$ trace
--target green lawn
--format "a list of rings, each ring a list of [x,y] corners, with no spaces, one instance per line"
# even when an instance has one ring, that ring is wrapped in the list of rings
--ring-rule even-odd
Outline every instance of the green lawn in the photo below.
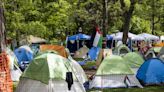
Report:
[[[88,92],[164,92],[164,86],[157,86],[159,87],[155,86],[153,86],[151,87],[137,88],[122,88],[108,89],[102,89],[98,90],[100,89],[94,89],[86,91]]]

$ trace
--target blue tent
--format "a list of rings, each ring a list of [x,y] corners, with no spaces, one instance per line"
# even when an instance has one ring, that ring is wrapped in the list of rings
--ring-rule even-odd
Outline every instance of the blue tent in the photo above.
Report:
[[[72,36],[70,36],[68,37],[68,41],[71,40],[90,40],[91,37],[90,36],[85,34],[80,33]]]
[[[164,83],[164,64],[160,59],[156,58],[152,58],[148,60],[143,63],[139,69],[136,76],[138,79],[139,80],[145,85],[152,85],[156,84],[158,85],[162,83]]]
[[[18,48],[14,51],[14,52],[16,56],[18,59],[18,64],[21,65],[23,61],[24,62],[28,62],[28,63],[33,60],[33,53],[30,47],[26,46],[22,46]]]

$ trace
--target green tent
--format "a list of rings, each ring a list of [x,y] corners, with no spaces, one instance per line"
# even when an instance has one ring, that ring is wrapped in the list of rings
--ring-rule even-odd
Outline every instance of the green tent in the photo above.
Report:
[[[136,78],[133,72],[129,66],[121,56],[111,55],[113,56],[107,56],[102,62],[98,69],[94,78],[91,82],[90,84],[90,88],[111,88],[128,87],[134,87],[132,86],[142,87],[139,82]]]
[[[53,52],[47,52],[40,54],[32,61],[28,67],[24,72],[21,77],[21,79],[18,85],[16,92],[57,92],[55,91],[62,92],[67,92],[69,91],[67,85],[68,85],[66,81],[66,73],[68,72],[72,72],[73,76],[74,83],[73,84],[71,88],[71,91],[74,92],[85,92],[83,85],[80,83],[79,82],[73,70],[73,67],[67,59]],[[54,91],[49,91],[52,90]]]
[[[163,47],[153,47],[148,50],[150,51],[154,51],[155,53],[159,53],[162,48]]]
[[[128,53],[123,57],[127,63],[127,65],[128,63],[130,67],[133,68],[138,68],[143,64],[144,60],[142,56],[138,53],[134,52],[129,52],[131,53]]]
[[[153,47],[149,49],[145,55],[145,59],[156,58],[159,53],[160,55],[160,49],[161,51],[162,47]]]
[[[118,56],[110,56],[112,57],[107,57],[103,60],[96,73],[96,75],[102,75],[117,74],[133,74],[133,73],[130,67],[129,68],[129,64],[128,66],[125,61],[122,57]]]
[[[129,48],[125,45],[119,45],[118,47],[114,48],[113,53],[115,55],[121,55],[121,56],[126,54],[130,52],[131,52]]]

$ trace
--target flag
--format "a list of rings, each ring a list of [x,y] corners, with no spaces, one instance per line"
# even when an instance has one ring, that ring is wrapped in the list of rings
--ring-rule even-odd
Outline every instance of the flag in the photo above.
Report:
[[[101,47],[102,49],[102,39],[103,41],[102,32],[98,29],[100,28],[96,27],[96,34],[93,42],[93,46],[96,47]]]

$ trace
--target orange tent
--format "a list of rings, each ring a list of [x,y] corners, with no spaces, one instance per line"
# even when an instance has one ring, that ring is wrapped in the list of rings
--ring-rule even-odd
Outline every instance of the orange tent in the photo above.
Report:
[[[67,58],[67,54],[64,46],[54,45],[40,45],[40,51],[52,50],[56,51],[62,56],[66,58]]]
[[[164,42],[160,42],[160,43],[155,44],[155,47],[164,47]]]

